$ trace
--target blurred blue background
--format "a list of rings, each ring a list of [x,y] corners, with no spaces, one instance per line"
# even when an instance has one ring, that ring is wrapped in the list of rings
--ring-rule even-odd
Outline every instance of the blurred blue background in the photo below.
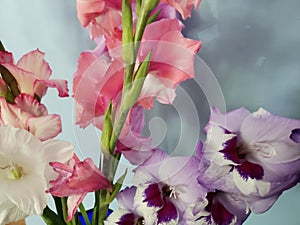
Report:
[[[231,110],[245,105],[252,112],[262,106],[273,113],[292,118],[300,119],[300,87],[299,83],[300,75],[300,0],[277,1],[257,0],[226,0],[204,0],[197,12],[193,13],[193,17],[185,21],[186,28],[184,32],[189,37],[202,40],[203,45],[199,55],[211,69],[215,75],[221,87],[225,100],[227,110]],[[68,79],[71,88],[72,75],[76,69],[78,56],[81,52],[94,47],[94,43],[90,41],[88,32],[81,28],[76,16],[75,0],[29,0],[25,1],[13,0],[0,0],[0,38],[8,50],[13,52],[16,60],[29,51],[38,48],[46,53],[46,59],[54,72],[52,78]],[[83,157],[92,157],[97,161],[99,145],[99,133],[91,127],[83,131],[74,125],[73,98],[58,99],[56,90],[49,90],[47,95],[43,101],[47,106],[50,113],[57,113],[62,115],[63,125],[63,133],[58,137],[73,143],[76,147],[79,155]],[[251,215],[245,224],[266,225],[300,225],[299,213],[300,207],[300,185],[285,192],[267,213],[260,215]],[[182,86],[197,105],[202,129],[208,118],[208,105],[204,95],[199,93],[198,87],[191,81],[187,81]],[[148,121],[159,114],[166,122],[167,127],[178,123],[168,113],[165,120],[161,114],[165,108],[160,105],[156,111],[147,114]],[[174,146],[166,143],[171,143],[176,135],[172,134],[175,129],[169,129],[165,139],[160,145],[170,152]],[[27,219],[27,225],[40,225],[44,224],[38,216],[32,216]],[[155,127],[150,131],[155,134]]]

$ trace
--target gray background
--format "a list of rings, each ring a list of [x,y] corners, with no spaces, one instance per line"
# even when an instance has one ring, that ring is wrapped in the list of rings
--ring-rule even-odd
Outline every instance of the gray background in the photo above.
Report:
[[[231,110],[244,105],[252,111],[262,106],[271,112],[300,120],[300,100],[299,96],[300,60],[300,0],[273,1],[261,0],[229,0],[225,1],[217,0],[204,0],[198,12],[185,22],[187,28],[184,33],[190,37],[203,40],[203,45],[199,55],[213,71],[223,91],[227,110]],[[65,0],[29,0],[25,1],[15,0],[0,0],[0,37],[7,49],[15,54],[15,59],[19,59],[26,52],[38,48],[46,53],[46,59],[50,64],[53,71],[53,78],[61,78],[69,80],[71,89],[72,74],[76,71],[77,59],[81,51],[91,49],[95,46],[89,39],[87,31],[82,29],[76,18],[75,1]],[[58,99],[56,91],[50,89],[48,94],[43,100],[51,113],[60,113],[63,118],[63,133],[58,137],[71,142],[76,146],[78,155],[86,157],[91,156],[97,161],[99,132],[91,127],[83,131],[74,126],[73,103],[72,98]],[[300,225],[299,215],[300,189],[298,185],[281,196],[271,210],[261,215],[251,215],[245,224]],[[201,94],[194,83],[190,81],[185,82],[182,86],[196,104],[200,117],[201,130],[208,118],[208,106],[205,95]],[[176,116],[161,113],[167,108],[160,106],[156,111],[147,114],[149,121],[154,116],[160,116],[165,122],[167,127],[176,125]],[[170,152],[174,147],[171,143],[177,138],[176,129],[168,129],[165,140],[160,145]],[[33,216],[27,219],[27,224],[38,225],[43,223],[39,217]],[[149,128],[153,134],[160,132],[154,127]],[[90,205],[90,199],[85,203]]]

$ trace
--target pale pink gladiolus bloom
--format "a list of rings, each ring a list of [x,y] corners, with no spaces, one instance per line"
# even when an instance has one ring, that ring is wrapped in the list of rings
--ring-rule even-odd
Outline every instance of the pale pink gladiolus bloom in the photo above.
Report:
[[[74,157],[65,164],[58,162],[51,162],[50,164],[57,173],[59,173],[59,177],[55,180],[49,182],[53,186],[46,191],[54,196],[63,197],[69,196],[67,202],[68,208],[68,216],[67,221],[70,221],[74,216],[78,207],[86,195],[87,193],[105,189],[112,191],[112,186],[110,182],[109,182],[95,165],[92,160],[93,159],[88,158],[81,162],[75,154]]]
[[[48,87],[53,87],[57,89],[60,97],[67,97],[68,95],[67,80],[49,80],[52,73],[52,71],[49,65],[44,59],[44,53],[37,49],[26,54],[15,64],[12,57],[11,53],[4,51],[0,51],[0,64],[10,71],[10,72],[14,77],[17,81],[21,93],[25,93],[34,96],[34,94],[38,95],[41,99],[46,93]]]
[[[197,10],[202,0],[161,0],[161,2],[164,2],[172,6],[178,10],[181,15],[183,19],[185,19],[189,17],[191,17],[191,11],[193,6],[195,11],[196,10]]]
[[[106,45],[103,38],[102,41],[95,50],[81,53],[78,60],[78,66],[73,78],[73,96],[76,104],[76,124],[79,124],[83,128],[87,127],[91,123],[100,129],[102,129],[103,120],[105,111],[111,99],[114,102],[121,90],[123,85],[123,67],[122,63],[115,61],[112,62],[104,47]]]
[[[15,98],[14,104],[8,104],[4,97],[0,97],[0,125],[11,125],[17,128],[21,128],[27,130],[42,141],[44,141],[53,138],[59,134],[62,130],[61,119],[59,115],[55,114],[48,115],[48,112],[45,106],[36,100],[33,96],[22,93]]]

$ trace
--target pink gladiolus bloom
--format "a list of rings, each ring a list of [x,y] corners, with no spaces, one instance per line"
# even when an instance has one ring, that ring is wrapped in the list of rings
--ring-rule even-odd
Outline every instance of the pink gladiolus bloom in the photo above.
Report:
[[[14,104],[8,104],[4,98],[0,96],[0,125],[11,125],[17,128],[21,128],[27,130],[42,141],[47,140],[53,138],[59,134],[62,130],[61,119],[59,115],[54,114],[48,115],[48,112],[45,106],[39,102],[32,96],[25,94],[21,94],[15,98]]]
[[[104,114],[110,100],[115,100],[122,89],[123,83],[123,65],[117,61],[112,62],[105,49],[104,37],[94,51],[82,52],[78,60],[78,67],[73,79],[73,94],[76,104],[76,123],[84,128],[92,123],[101,130],[104,117]]]
[[[183,26],[178,19],[163,19],[147,26],[141,43],[138,58],[141,62],[150,51],[152,51],[152,55],[150,65],[149,74],[146,79],[143,88],[140,99],[140,104],[145,108],[152,108],[153,101],[153,97],[156,96],[158,101],[164,104],[168,104],[172,103],[175,97],[175,89],[178,84],[187,79],[194,77],[194,59],[195,55],[199,50],[201,46],[201,42],[183,37],[181,33]]]
[[[191,12],[193,5],[194,7],[194,9],[197,10],[202,0],[161,0],[161,2],[163,2],[167,3],[177,9],[183,18],[184,19],[185,19],[191,16]]]
[[[88,27],[89,31],[90,29],[91,38],[94,39],[104,34],[108,34],[113,35],[115,28],[121,25],[122,16],[121,13],[122,1],[104,0],[77,0],[77,12],[78,18],[83,27]]]
[[[41,99],[46,93],[48,87],[53,87],[57,89],[60,97],[67,97],[68,95],[67,80],[49,80],[52,72],[48,64],[44,59],[44,53],[37,49],[26,54],[15,64],[13,60],[12,54],[5,51],[0,51],[0,64],[10,71],[10,73],[14,76],[18,83],[21,93],[25,93],[34,96],[34,94],[38,95]]]
[[[104,189],[111,190],[112,188],[111,184],[98,169],[90,158],[88,158],[81,162],[76,155],[72,159],[65,164],[57,162],[51,162],[50,164],[57,173],[59,173],[59,177],[55,180],[49,182],[53,186],[46,191],[55,196],[62,197],[68,196],[67,204],[68,206],[68,216],[67,220],[70,221],[74,216],[79,205],[85,197],[87,193],[96,191]]]

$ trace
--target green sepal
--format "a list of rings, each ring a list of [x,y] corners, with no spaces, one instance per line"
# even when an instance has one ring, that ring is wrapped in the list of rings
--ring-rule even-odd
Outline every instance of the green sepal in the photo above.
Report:
[[[136,75],[134,79],[134,82],[130,90],[126,95],[124,104],[126,109],[130,109],[136,102],[139,96],[143,86],[145,78],[148,73],[149,68],[150,64],[150,60],[152,53],[152,51],[150,51],[144,60],[140,65],[136,73]]]
[[[55,213],[47,206],[46,207],[43,212],[42,217],[42,218],[47,225],[65,225],[65,223],[61,218],[60,216]]]
[[[6,84],[9,90],[10,90],[13,97],[13,98],[17,97],[20,93],[18,86],[18,84],[16,80],[12,74],[11,74],[9,70],[7,70],[4,66],[0,65],[0,72],[4,81]],[[0,51],[5,51],[5,48],[2,42],[0,40]]]
[[[5,49],[3,44],[1,40],[0,41],[0,51],[5,51]]]
[[[112,133],[113,127],[112,110],[112,102],[110,102],[106,110],[104,118],[103,129],[101,139],[101,149],[104,155],[108,156],[111,154],[111,150],[109,146]]]
[[[144,10],[149,12],[153,10],[157,5],[159,1],[160,0],[143,0],[142,6]]]
[[[0,65],[0,72],[2,76],[3,79],[11,91],[11,92],[14,97],[14,98],[18,96],[20,93],[18,86],[18,84],[15,78],[14,77],[4,66]]]
[[[155,22],[155,21],[159,15],[161,11],[160,9],[159,11],[158,11],[154,14],[148,18],[147,22],[147,26],[148,25],[152,23]]]

